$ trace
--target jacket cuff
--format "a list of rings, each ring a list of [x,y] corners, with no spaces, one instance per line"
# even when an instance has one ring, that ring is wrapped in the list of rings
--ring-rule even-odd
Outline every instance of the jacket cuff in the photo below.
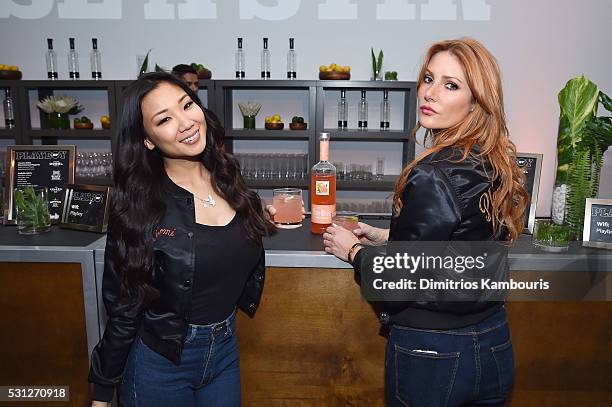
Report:
[[[98,384],[94,382],[92,392],[92,400],[99,401],[107,402],[111,402],[113,398],[115,390],[115,386],[111,386],[111,387]]]
[[[353,266],[354,270],[360,278],[361,276],[361,266],[363,255],[363,253],[365,249],[366,248],[362,246],[361,250],[358,251],[353,258]]]

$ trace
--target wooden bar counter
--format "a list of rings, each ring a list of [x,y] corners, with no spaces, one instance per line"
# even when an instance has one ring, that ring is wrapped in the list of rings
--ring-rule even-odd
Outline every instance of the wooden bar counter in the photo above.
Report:
[[[266,242],[266,259],[268,266],[263,300],[255,318],[251,319],[241,313],[238,319],[244,406],[384,406],[383,384],[384,380],[385,330],[381,325],[375,307],[363,300],[352,270],[347,264],[323,252],[321,237],[309,234],[309,225],[305,224],[301,229],[280,232]],[[612,368],[612,286],[609,273],[612,269],[612,251],[581,248],[576,242],[568,254],[549,254],[532,249],[530,236],[523,236],[510,253],[511,276],[517,280],[545,280],[558,283],[555,297],[564,301],[539,301],[537,294],[527,301],[508,301],[507,307],[515,351],[516,377],[510,407],[612,406],[611,372]],[[366,221],[376,226],[388,226],[388,221]]]
[[[321,237],[309,234],[309,224],[299,229],[279,232],[276,236],[265,240],[267,271],[263,301],[254,320],[239,312],[238,330],[241,359],[241,375],[244,406],[384,406],[383,390],[385,327],[380,325],[375,306],[363,300],[352,270],[347,264],[323,252]],[[87,405],[89,387],[87,383],[88,356],[103,331],[106,319],[100,293],[103,268],[104,238],[98,234],[54,229],[46,236],[20,237],[12,227],[0,227],[0,347],[0,385],[70,385],[70,403],[22,402],[18,405]],[[543,296],[510,298],[507,305],[516,358],[516,378],[510,406],[612,406],[611,372],[612,368],[612,311],[610,273],[612,269],[612,252],[581,247],[576,242],[567,254],[547,254],[531,248],[530,236],[522,236],[510,253],[511,276],[517,280],[535,280],[542,278],[558,282],[554,301],[542,301]],[[367,221],[379,226],[388,226],[388,220]]]

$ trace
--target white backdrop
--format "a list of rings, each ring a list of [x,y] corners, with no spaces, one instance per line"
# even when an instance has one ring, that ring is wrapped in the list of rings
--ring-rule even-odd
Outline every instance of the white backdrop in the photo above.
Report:
[[[43,79],[47,76],[44,59],[47,37],[55,38],[61,80],[67,78],[67,61],[68,37],[75,37],[82,75],[88,78],[91,37],[98,37],[101,53],[104,79],[126,79],[135,77],[137,58],[151,48],[151,61],[167,68],[182,62],[199,62],[210,68],[215,79],[232,78],[234,73],[234,53],[237,37],[243,36],[248,78],[257,78],[259,71],[259,54],[264,36],[270,39],[273,78],[284,78],[288,37],[294,37],[298,56],[297,70],[299,79],[316,79],[319,65],[334,62],[352,67],[352,79],[369,79],[371,75],[370,47],[384,50],[384,70],[397,70],[400,80],[414,80],[424,52],[432,41],[469,35],[483,42],[498,59],[502,69],[509,129],[519,151],[543,153],[545,158],[537,214],[542,217],[549,214],[554,173],[558,114],[557,93],[571,77],[584,74],[608,94],[612,94],[612,84],[610,47],[612,14],[612,0],[253,0],[0,0],[0,63],[20,66],[25,79]]]

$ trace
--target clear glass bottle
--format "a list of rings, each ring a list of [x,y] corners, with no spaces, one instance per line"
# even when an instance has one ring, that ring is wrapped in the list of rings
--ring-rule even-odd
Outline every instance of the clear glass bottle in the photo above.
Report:
[[[97,42],[97,38],[92,38],[92,50],[90,54],[91,75],[94,80],[98,80],[102,79],[101,66],[101,54],[98,48]]]
[[[368,104],[366,98],[366,92],[363,88],[361,91],[361,99],[359,103],[358,116],[358,128],[361,130],[367,130],[368,124]]]
[[[11,96],[10,88],[5,88],[5,98],[3,102],[3,108],[4,112],[5,124],[6,129],[11,129],[15,128],[14,104],[14,102]]]
[[[289,50],[287,54],[287,78],[290,79],[295,79],[297,78],[296,69],[296,54],[294,50],[294,38],[289,38]]]
[[[383,90],[383,99],[381,103],[380,116],[380,130],[384,131],[388,131],[390,126],[390,104],[388,98],[388,90]]]
[[[319,147],[320,161],[311,168],[311,187],[310,191],[311,201],[311,233],[318,234],[323,234],[326,228],[330,226],[332,222],[332,217],[336,210],[336,167],[329,162],[329,155],[330,133],[321,133],[319,139]]]
[[[47,38],[48,51],[46,53],[46,62],[48,79],[54,80],[58,79],[57,62],[57,57],[55,52],[53,48],[53,38]]]
[[[80,78],[79,70],[78,59],[78,54],[75,49],[75,42],[74,38],[69,38],[68,64],[69,70],[69,78],[75,80]]]
[[[340,94],[340,99],[338,103],[338,130],[347,130],[348,116],[348,107],[346,99],[346,93],[345,89],[341,89]]]
[[[238,41],[238,46],[237,50],[235,54],[235,71],[236,79],[245,79],[245,62],[244,53],[242,48],[243,40],[240,36],[237,41]]]
[[[270,79],[270,53],[268,49],[268,38],[263,38],[263,49],[261,53],[261,78],[264,79]]]

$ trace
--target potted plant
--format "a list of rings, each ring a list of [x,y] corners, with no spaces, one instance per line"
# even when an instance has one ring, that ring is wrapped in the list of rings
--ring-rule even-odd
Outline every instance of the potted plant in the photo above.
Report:
[[[373,75],[372,80],[382,80],[382,75],[381,77],[382,69],[383,57],[384,55],[382,49],[380,50],[378,54],[378,58],[375,57],[375,54],[373,48],[371,48],[372,67],[373,71]]]
[[[14,196],[17,212],[16,216],[18,229],[18,234],[36,234],[48,231],[50,230],[50,217],[48,208],[47,187],[42,187],[26,186],[22,188],[16,188],[14,192]]]
[[[612,100],[592,82],[583,76],[569,80],[558,96],[560,110],[559,131],[557,145],[558,158],[553,203],[552,218],[555,223],[560,224],[567,223],[570,228],[570,237],[575,238],[580,236],[584,220],[584,212],[587,198],[596,197],[599,183],[599,175],[602,163],[603,152],[612,144],[612,118],[608,116],[596,117],[600,103],[607,112],[612,112]]]
[[[77,114],[84,110],[84,109],[74,97],[68,96],[50,96],[37,102],[37,107],[48,114],[50,127],[53,129],[70,129],[70,124],[69,115]]]
[[[254,102],[239,102],[238,106],[243,116],[243,127],[246,129],[255,129],[255,117],[261,109],[261,104]]]
[[[558,225],[548,219],[536,219],[534,227],[533,240],[533,245],[541,250],[553,252],[560,252],[567,251],[569,247],[569,238],[570,230],[569,225]]]

